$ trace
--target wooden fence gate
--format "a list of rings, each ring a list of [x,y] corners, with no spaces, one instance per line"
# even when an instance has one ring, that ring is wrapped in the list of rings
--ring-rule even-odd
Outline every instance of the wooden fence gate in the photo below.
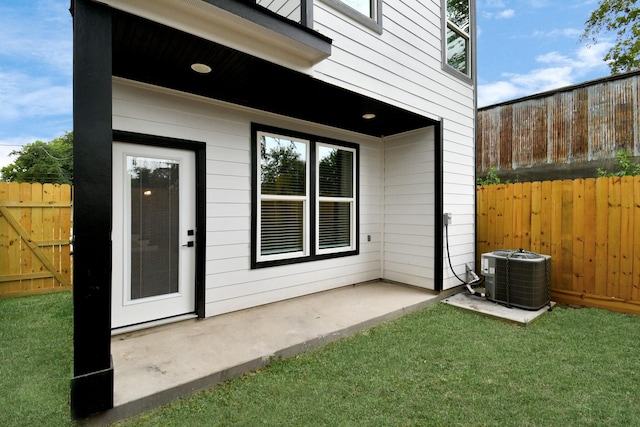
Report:
[[[72,285],[72,268],[70,239],[72,226],[72,191],[70,185],[27,183],[2,183],[0,185],[0,298],[28,295],[66,290],[70,290]]]

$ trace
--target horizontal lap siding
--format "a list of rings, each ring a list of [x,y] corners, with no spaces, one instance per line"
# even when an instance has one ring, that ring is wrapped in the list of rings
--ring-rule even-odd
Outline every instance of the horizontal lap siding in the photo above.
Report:
[[[443,213],[451,213],[451,223],[444,232],[443,239],[444,245],[442,265],[443,273],[443,289],[448,289],[461,284],[456,275],[465,280],[465,271],[466,265],[473,266],[475,254],[475,194],[476,190],[474,160],[475,146],[472,136],[474,132],[473,120],[454,122],[446,121],[444,125],[442,154],[443,158],[442,184],[443,192]],[[448,251],[447,248],[447,233],[448,235]],[[437,218],[437,222],[443,219]]]
[[[315,66],[313,70],[315,77],[382,100],[433,118],[444,117],[458,121],[464,121],[473,117],[473,87],[442,71],[440,32],[440,0],[420,2],[412,1],[384,2],[382,9],[383,15],[383,34],[374,33],[322,2],[315,2],[314,15],[315,29],[333,39],[332,56]]]
[[[207,225],[206,272],[206,315],[211,316],[315,292],[380,278],[381,194],[381,156],[379,140],[350,133],[346,134],[327,128],[252,111],[232,108],[195,98],[133,85],[116,78],[114,85],[113,129],[202,141],[207,143],[206,164]],[[251,230],[251,170],[250,125],[252,121],[360,144],[361,161],[360,188],[360,255],[349,257],[255,270],[250,270]],[[369,234],[372,242],[366,241]]]
[[[453,214],[453,223],[450,228],[452,260],[456,271],[464,273],[465,264],[473,264],[475,253],[475,223],[474,206],[475,184],[475,131],[474,86],[442,70],[441,21],[441,0],[416,1],[412,0],[399,0],[382,4],[382,34],[375,33],[323,2],[314,1],[314,28],[333,40],[332,55],[312,68],[314,77],[381,100],[442,122],[442,159],[443,210]],[[400,270],[411,263],[393,263],[385,257],[385,278],[432,287],[433,268],[418,273],[415,268],[410,272]],[[410,198],[410,192],[415,190],[414,184],[386,168],[385,185],[396,196],[403,194]],[[443,263],[444,289],[458,284],[445,259]],[[392,204],[386,204],[386,225],[404,212],[396,213]],[[432,167],[420,183],[432,182],[441,172]],[[417,173],[412,163],[393,166],[405,172]],[[429,206],[428,222],[435,227],[434,210]],[[412,154],[433,156],[437,145],[431,145],[428,152]],[[414,206],[407,206],[407,215],[415,217]],[[432,246],[435,236],[424,237]],[[384,254],[392,254],[394,250],[387,247]],[[424,222],[413,217],[407,219],[412,222]],[[397,199],[398,206],[403,206],[403,200]],[[399,181],[392,187],[393,180]],[[418,246],[415,251],[423,250]]]
[[[384,278],[426,288],[434,289],[434,192],[434,131],[431,127],[428,131],[415,132],[401,137],[392,138],[385,140],[385,165],[384,206],[385,219],[384,232]]]

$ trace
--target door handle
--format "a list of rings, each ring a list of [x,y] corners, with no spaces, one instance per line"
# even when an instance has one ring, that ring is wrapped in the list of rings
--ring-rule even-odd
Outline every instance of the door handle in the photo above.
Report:
[[[192,247],[194,246],[194,242],[192,241],[190,241],[185,244],[181,246],[185,247]]]

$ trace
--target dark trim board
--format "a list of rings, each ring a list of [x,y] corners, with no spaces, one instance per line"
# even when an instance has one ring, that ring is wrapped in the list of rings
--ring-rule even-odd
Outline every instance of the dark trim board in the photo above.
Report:
[[[259,110],[377,137],[389,136],[433,125],[436,121],[425,116],[317,79],[312,76],[176,29],[153,21],[118,10],[112,9],[113,22],[113,57],[112,72],[114,76],[197,95]],[[215,65],[209,74],[195,74],[190,66],[196,62]],[[215,0],[222,5],[238,5],[243,2]],[[362,119],[364,113],[373,113],[377,117],[372,120]],[[287,82],[286,90],[276,82]]]
[[[205,295],[206,241],[206,143],[197,141],[116,130],[115,130],[113,130],[113,141],[187,150],[195,152],[196,162],[196,284],[196,298],[194,310],[199,318],[205,318]]]
[[[316,261],[335,258],[359,255],[360,249],[360,145],[354,143],[302,132],[255,123],[251,123],[251,130],[251,245],[251,268],[256,269]],[[356,153],[355,162],[355,186],[356,190],[355,201],[355,249],[348,251],[329,254],[317,254],[315,250],[316,242],[315,238],[316,222],[316,205],[315,201],[316,173],[311,173],[309,181],[311,200],[309,208],[310,212],[310,219],[309,230],[311,230],[309,238],[310,254],[302,257],[284,259],[273,261],[257,261],[257,238],[256,234],[258,213],[257,208],[258,179],[256,174],[258,170],[258,146],[257,135],[260,131],[309,140],[311,144],[310,148],[315,147],[316,142],[333,144],[354,149]],[[311,169],[315,169],[316,156],[315,149],[311,149],[309,160]]]
[[[327,56],[331,54],[332,40],[328,37],[314,30],[308,25],[313,23],[312,14],[313,7],[312,0],[300,0],[301,18],[302,22],[300,23],[291,20],[253,2],[247,1],[211,0],[204,0],[205,2],[259,25],[278,33],[282,34],[316,49],[324,52]]]
[[[111,9],[89,0],[74,0],[72,5],[74,26],[73,96],[74,156],[74,290],[73,294],[74,310],[74,356],[73,377],[71,381],[71,413],[74,418],[82,418],[113,407],[113,369],[111,361],[111,231],[112,209],[112,79],[110,72],[112,63]]]
[[[441,120],[435,127],[434,141],[435,143],[434,149],[435,159],[435,181],[434,222],[435,226],[434,259],[434,290],[439,292],[443,290],[444,284],[443,285],[444,276],[443,272],[444,252],[443,247],[444,243],[443,234],[444,229],[443,224],[443,218],[444,210],[443,203],[444,199],[443,192],[443,145],[443,121]]]

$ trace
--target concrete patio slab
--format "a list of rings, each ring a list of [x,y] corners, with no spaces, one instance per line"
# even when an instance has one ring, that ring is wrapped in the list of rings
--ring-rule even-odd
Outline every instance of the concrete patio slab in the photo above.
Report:
[[[444,299],[443,300],[444,303],[465,309],[474,311],[486,315],[525,325],[532,322],[550,309],[547,305],[536,311],[522,309],[514,307],[510,308],[477,296],[472,295],[467,292],[461,292]],[[556,304],[551,301],[551,308]]]
[[[379,281],[375,281],[337,289],[201,320],[193,319],[112,337],[112,349],[114,371],[114,409],[86,420],[85,424],[102,425],[128,417],[259,368],[267,363],[272,357],[285,358],[323,345],[415,310],[437,303],[460,289],[439,293],[419,288]]]

